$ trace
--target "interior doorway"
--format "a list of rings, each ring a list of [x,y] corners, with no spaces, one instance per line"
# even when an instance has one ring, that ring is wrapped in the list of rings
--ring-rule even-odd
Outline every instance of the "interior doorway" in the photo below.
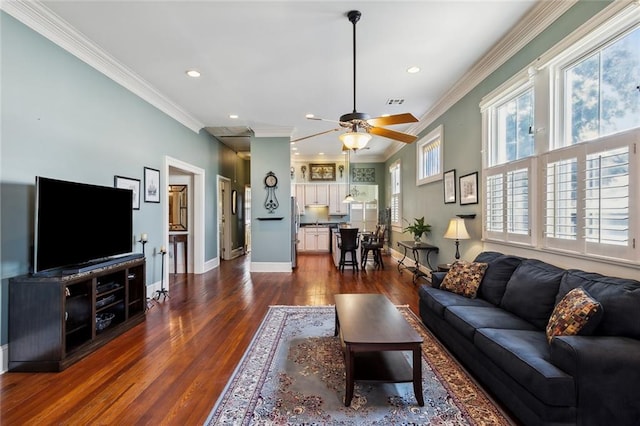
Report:
[[[204,243],[206,230],[204,220],[205,171],[201,168],[165,155],[162,181],[163,192],[161,198],[162,208],[163,242],[164,247],[169,247],[169,208],[168,185],[173,176],[179,175],[188,180],[192,187],[189,191],[188,216],[189,241],[188,256],[189,270],[196,274],[205,273],[204,248]],[[164,268],[164,282],[169,284],[169,265],[165,263]],[[166,255],[164,261],[168,262]]]
[[[245,253],[250,253],[251,249],[251,187],[248,185],[246,185],[244,191],[244,226],[245,244]]]
[[[218,251],[220,260],[228,260],[232,259],[232,245],[231,214],[231,182],[229,178],[218,175],[217,185],[218,187],[218,237]]]

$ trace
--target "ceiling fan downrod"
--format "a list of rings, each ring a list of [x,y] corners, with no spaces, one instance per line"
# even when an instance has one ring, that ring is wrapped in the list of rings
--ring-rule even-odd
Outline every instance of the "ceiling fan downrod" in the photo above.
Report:
[[[353,113],[345,114],[340,117],[340,122],[350,122],[353,120],[361,120],[365,121],[370,118],[369,114],[357,112],[356,105],[356,24],[360,19],[362,15],[360,11],[356,10],[352,10],[347,13],[347,16],[353,27]],[[353,131],[357,131],[357,125],[353,124],[352,125],[356,129]]]

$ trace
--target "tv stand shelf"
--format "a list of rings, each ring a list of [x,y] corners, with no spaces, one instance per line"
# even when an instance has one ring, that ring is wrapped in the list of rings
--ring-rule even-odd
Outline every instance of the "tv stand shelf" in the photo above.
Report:
[[[145,320],[146,299],[145,258],[129,259],[85,272],[44,276],[26,275],[9,279],[9,370],[27,372],[61,371],[141,322]],[[98,327],[97,315],[112,319],[104,328]]]

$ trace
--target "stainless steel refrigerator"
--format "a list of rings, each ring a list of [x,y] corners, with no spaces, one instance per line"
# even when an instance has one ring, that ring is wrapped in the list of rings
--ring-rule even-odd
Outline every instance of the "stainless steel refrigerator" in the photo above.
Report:
[[[300,213],[298,208],[297,201],[295,197],[291,197],[291,262],[292,268],[297,268],[297,254],[298,234],[300,219]]]

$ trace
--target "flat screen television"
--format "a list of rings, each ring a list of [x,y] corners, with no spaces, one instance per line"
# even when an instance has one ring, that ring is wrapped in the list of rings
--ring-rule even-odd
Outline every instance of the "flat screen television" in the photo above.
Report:
[[[36,181],[34,259],[34,274],[62,270],[81,272],[83,265],[94,265],[132,252],[133,238],[133,202],[131,190],[59,180],[37,176]]]

